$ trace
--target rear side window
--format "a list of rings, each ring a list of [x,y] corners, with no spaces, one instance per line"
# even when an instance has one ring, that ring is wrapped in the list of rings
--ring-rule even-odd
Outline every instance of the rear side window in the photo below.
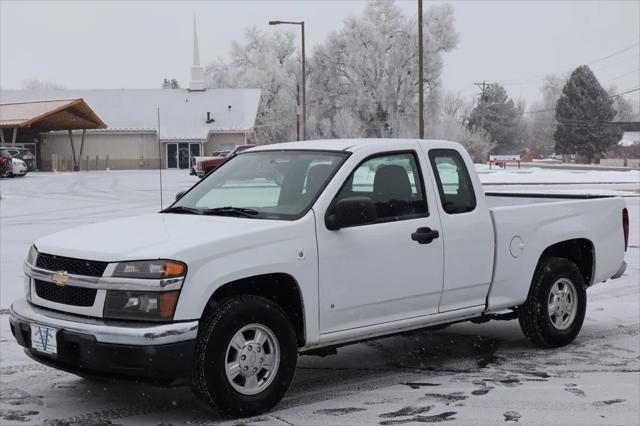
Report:
[[[438,149],[429,151],[430,161],[437,181],[439,193],[442,205],[446,213],[451,214],[456,214],[469,212],[475,209],[476,203],[475,195],[469,174],[463,159],[457,151],[448,149]]]

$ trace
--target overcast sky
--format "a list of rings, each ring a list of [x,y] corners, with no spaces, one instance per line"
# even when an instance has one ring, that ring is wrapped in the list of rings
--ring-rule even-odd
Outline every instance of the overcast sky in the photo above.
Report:
[[[268,30],[268,19],[306,20],[308,53],[331,32],[340,29],[345,18],[362,12],[365,1],[314,1],[310,0],[268,1],[67,1],[0,1],[0,86],[5,89],[20,88],[23,81],[30,78],[53,81],[70,88],[158,88],[164,77],[176,77],[183,87],[188,85],[192,40],[192,15],[196,14],[202,62],[206,63],[228,52],[231,41],[240,39],[244,28],[254,26]],[[453,1],[456,27],[461,39],[456,50],[446,55],[443,82],[445,89],[471,95],[476,92],[473,83],[484,80],[503,82],[512,97],[522,97],[529,102],[540,98],[538,90],[543,75],[566,72],[581,64],[589,64],[605,87],[615,84],[621,90],[640,87],[640,2],[636,0],[622,1]],[[406,15],[416,15],[417,0],[397,2]],[[638,100],[640,91],[629,96]],[[425,7],[437,2],[425,0]]]

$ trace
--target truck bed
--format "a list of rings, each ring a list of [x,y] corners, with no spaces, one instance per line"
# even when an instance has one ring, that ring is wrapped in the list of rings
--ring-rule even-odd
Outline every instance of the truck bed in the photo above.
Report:
[[[495,236],[494,273],[487,300],[488,310],[494,310],[517,306],[526,300],[532,277],[539,259],[546,248],[563,241],[576,240],[590,247],[596,262],[590,277],[585,277],[588,285],[594,284],[605,280],[613,275],[619,267],[619,261],[624,255],[624,238],[621,224],[621,214],[624,204],[623,198],[607,195],[567,194],[550,193],[546,194],[494,192],[487,192],[485,197],[493,223]]]
[[[508,206],[550,203],[571,200],[586,200],[604,198],[611,198],[615,196],[609,195],[578,194],[544,193],[523,192],[519,193],[515,192],[485,192],[488,208]]]

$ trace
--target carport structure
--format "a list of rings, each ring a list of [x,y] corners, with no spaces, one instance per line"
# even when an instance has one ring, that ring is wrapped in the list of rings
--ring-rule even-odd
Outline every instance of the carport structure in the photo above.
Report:
[[[73,159],[73,170],[79,170],[79,161],[83,153],[86,129],[105,129],[107,126],[82,98],[76,99],[51,100],[0,104],[0,130],[1,144],[6,145],[8,138],[11,137],[11,145],[15,145],[18,137],[19,132],[28,132],[41,142],[40,133],[52,131],[68,131]],[[77,156],[73,138],[72,130],[82,130],[80,146]]]

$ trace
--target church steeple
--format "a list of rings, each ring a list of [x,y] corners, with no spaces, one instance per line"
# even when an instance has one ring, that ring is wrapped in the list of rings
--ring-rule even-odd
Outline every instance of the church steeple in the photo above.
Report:
[[[191,79],[189,85],[189,91],[205,91],[204,76],[204,68],[200,64],[200,59],[198,41],[195,15],[194,13],[193,32],[193,63],[191,67]]]

